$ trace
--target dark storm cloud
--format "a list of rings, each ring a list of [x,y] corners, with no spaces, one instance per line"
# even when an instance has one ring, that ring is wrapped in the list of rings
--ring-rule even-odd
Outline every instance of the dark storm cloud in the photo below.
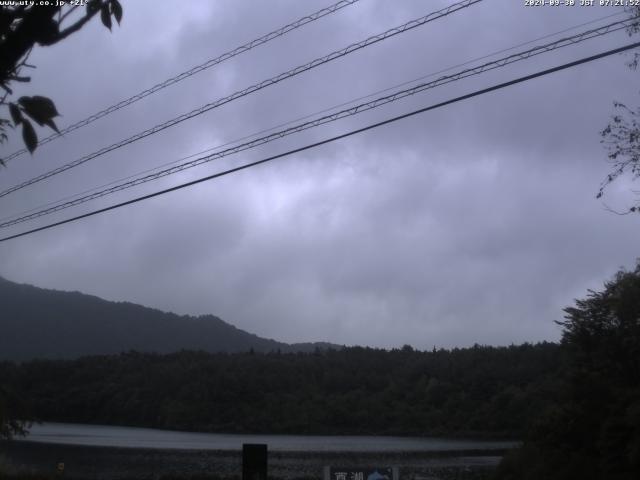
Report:
[[[75,290],[190,314],[214,313],[243,329],[287,341],[324,340],[385,346],[407,343],[422,347],[534,341],[559,337],[553,320],[562,318],[562,308],[638,256],[636,219],[609,214],[593,196],[608,169],[597,132],[607,124],[613,100],[636,101],[636,74],[625,68],[623,56],[618,56],[464,102],[263,166],[115,212],[1,245],[2,276],[47,287]],[[314,70],[211,112],[0,201],[2,216],[119,178],[391,86],[614,12],[602,8],[527,9],[518,2],[489,0],[477,6]],[[124,23],[111,34],[96,22],[62,45],[34,53],[38,70],[29,88],[55,98],[67,124],[323,6],[325,2],[190,2],[177,8],[174,3],[136,2],[126,6]],[[348,44],[443,6],[448,2],[384,2],[364,1],[166,90],[45,147],[33,157],[13,161],[0,177],[0,186],[5,187]],[[297,146],[629,41],[623,33],[421,94],[393,105],[283,140],[214,165],[201,167],[86,207],[107,204]],[[623,206],[630,193],[616,185],[606,201]]]

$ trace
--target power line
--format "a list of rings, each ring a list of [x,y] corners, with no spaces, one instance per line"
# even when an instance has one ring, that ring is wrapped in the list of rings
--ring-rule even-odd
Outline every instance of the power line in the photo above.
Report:
[[[179,158],[151,168],[85,190],[23,211],[0,218],[0,223],[11,219],[15,219],[46,208],[110,186],[181,162],[206,153],[223,148],[262,134],[274,131],[278,129],[348,105],[423,80],[488,58],[546,39],[617,16],[626,15],[623,10],[579,24],[499,50],[413,79],[373,92],[291,120],[226,142]],[[623,21],[632,21],[637,17],[633,17]]]
[[[360,42],[355,43],[285,72],[210,103],[132,136],[126,139],[92,153],[0,192],[0,198],[33,184],[85,163],[100,156],[195,117],[220,106],[302,73],[371,45],[408,31],[425,24],[466,8],[484,0],[464,0],[447,7],[388,30],[380,34],[372,36]]]
[[[3,242],[55,227],[129,205],[185,188],[207,181],[266,163],[271,161],[298,153],[392,123],[410,117],[507,87],[603,58],[635,48],[640,47],[640,41],[631,44],[577,60],[508,81],[442,102],[397,116],[336,136],[282,153],[220,172],[195,180],[103,208],[70,218],[6,237],[0,238],[0,242]]]
[[[368,94],[288,121],[226,142],[179,158],[145,170],[85,190],[23,211],[0,218],[0,222],[28,214],[98,190],[160,169],[189,159],[257,136],[313,117],[337,109],[391,90],[417,82],[452,70],[456,68],[465,66],[523,46],[529,45],[535,42],[556,36],[615,16],[626,15],[624,11],[617,12],[579,24],[503,49],[427,74]]]
[[[336,3],[304,17],[242,45],[217,57],[208,60],[181,73],[102,110],[63,129],[44,138],[38,142],[38,146],[45,144],[62,136],[85,126],[101,118],[172,85],[259,46],[267,43],[307,24],[338,11],[360,0],[341,0]],[[4,159],[5,163],[27,152],[27,149],[21,149],[11,154]]]
[[[0,223],[0,228],[5,228],[50,214],[133,187],[215,160],[271,142],[289,135],[355,115],[433,88],[499,68],[545,53],[569,46],[590,39],[598,37],[624,29],[632,19],[626,19],[586,31],[495,60],[451,75],[441,77],[431,82],[419,84],[408,89],[401,90],[389,95],[336,112],[250,141],[206,156],[141,177],[62,203],[46,208],[9,220]]]

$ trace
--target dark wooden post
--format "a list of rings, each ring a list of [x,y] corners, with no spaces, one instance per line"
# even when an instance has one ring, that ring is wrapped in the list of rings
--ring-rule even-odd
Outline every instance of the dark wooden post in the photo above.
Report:
[[[242,480],[267,480],[267,444],[243,444],[242,470],[243,468]]]

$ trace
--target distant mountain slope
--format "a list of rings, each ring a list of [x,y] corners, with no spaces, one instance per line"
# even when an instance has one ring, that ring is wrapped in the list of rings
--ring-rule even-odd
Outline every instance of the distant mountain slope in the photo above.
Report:
[[[126,302],[112,302],[78,292],[67,292],[43,289],[29,285],[14,283],[0,277],[0,360],[26,360],[38,358],[74,358],[86,355],[111,354],[129,351],[168,353],[183,350],[201,350],[211,352],[245,352],[251,349],[263,352],[280,350],[284,352],[299,351],[313,351],[316,347],[325,348],[331,344],[319,343],[289,344],[259,337],[237,328],[212,315],[196,317],[178,315]]]

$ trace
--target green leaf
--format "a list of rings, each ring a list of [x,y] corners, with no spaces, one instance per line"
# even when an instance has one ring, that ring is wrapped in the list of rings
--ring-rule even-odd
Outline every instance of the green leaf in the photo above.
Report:
[[[123,12],[122,7],[118,0],[111,0],[110,7],[111,5],[111,11],[119,26],[121,21]]]
[[[48,98],[42,96],[24,97],[19,98],[18,102],[23,108],[25,113],[41,126],[50,124],[52,118],[59,115],[53,102],[53,101]]]
[[[101,8],[101,19],[103,24],[110,30],[112,25],[109,8],[108,4],[104,4]]]
[[[36,133],[32,125],[28,120],[24,119],[22,123],[23,127],[22,134],[25,145],[31,154],[36,148],[38,142]]]
[[[15,126],[17,126],[23,119],[22,114],[19,108],[16,104],[12,103],[9,103],[9,108],[11,116]]]

